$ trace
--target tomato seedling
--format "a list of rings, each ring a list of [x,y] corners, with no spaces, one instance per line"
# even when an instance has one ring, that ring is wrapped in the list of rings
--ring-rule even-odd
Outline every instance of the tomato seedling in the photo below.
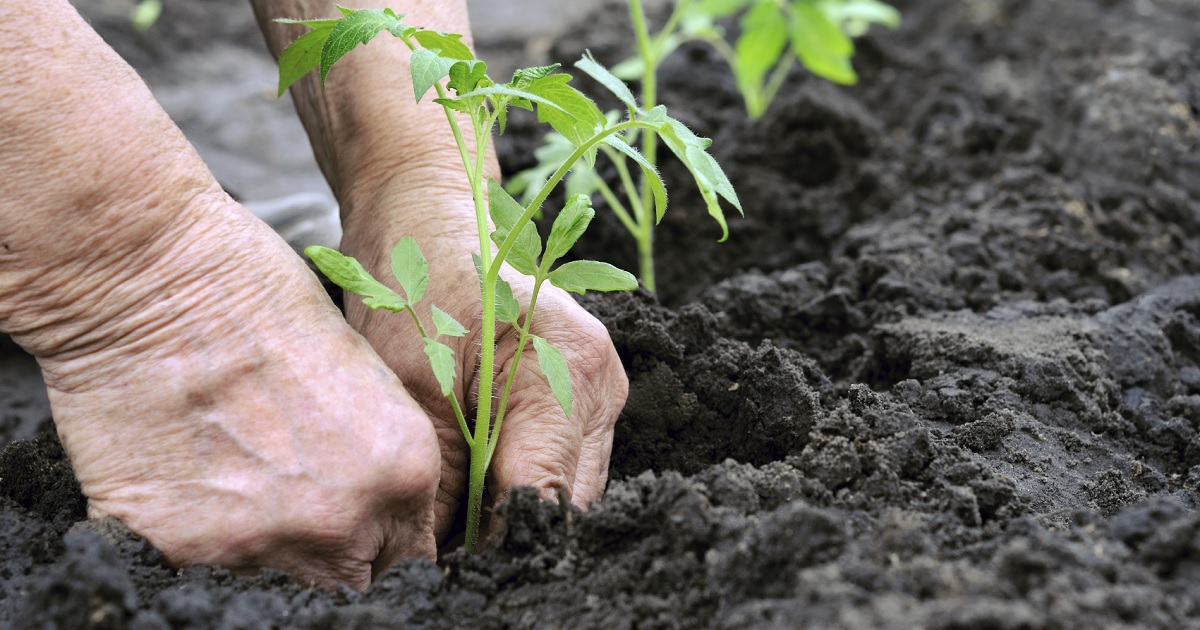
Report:
[[[612,68],[612,73],[620,78],[640,81],[642,107],[652,108],[657,104],[658,70],[664,59],[685,42],[700,41],[709,44],[729,64],[749,116],[756,120],[764,114],[797,60],[816,75],[838,83],[853,84],[858,80],[850,61],[855,49],[851,37],[863,34],[873,22],[895,28],[899,23],[899,12],[878,0],[676,0],[671,14],[660,31],[651,34],[641,0],[628,0],[636,44],[636,55]],[[647,210],[652,192],[646,179],[635,185],[623,157],[614,155],[623,197],[593,172],[580,170],[573,177],[568,190],[584,194],[599,193],[638,243],[640,281],[651,291],[655,290],[652,230],[655,222]],[[537,165],[515,176],[508,187],[514,194],[531,192],[566,156],[568,145],[553,132],[547,135],[546,144],[535,153]],[[657,166],[657,136],[647,133],[642,140],[642,153],[652,166]],[[740,14],[740,35],[731,44],[718,21]],[[714,214],[721,226],[723,241],[729,233],[719,214]]]
[[[400,39],[412,51],[410,65],[414,94],[418,103],[432,89],[449,122],[473,196],[480,251],[473,254],[481,291],[479,386],[473,424],[469,424],[453,387],[458,363],[452,348],[440,339],[467,334],[467,328],[436,306],[431,307],[432,329],[424,325],[413,307],[424,297],[429,280],[428,262],[412,237],[401,238],[391,253],[392,271],[400,292],[371,276],[358,261],[327,248],[312,246],[305,251],[321,271],[344,290],[362,296],[367,307],[407,313],[415,323],[442,394],[448,398],[471,453],[465,547],[473,551],[477,546],[485,475],[495,451],[517,369],[525,348],[531,343],[552,394],[567,417],[572,413],[570,376],[562,353],[545,340],[530,333],[537,298],[544,282],[576,293],[636,289],[637,281],[631,274],[599,261],[577,260],[557,265],[584,232],[595,214],[588,195],[571,195],[555,219],[545,243],[532,220],[548,196],[578,162],[591,168],[599,151],[624,158],[641,168],[648,195],[647,204],[659,218],[667,207],[666,190],[654,165],[630,143],[633,133],[658,136],[690,168],[712,212],[720,218],[719,196],[740,209],[734,190],[717,163],[706,151],[709,141],[694,134],[659,106],[647,110],[637,104],[627,85],[587,55],[575,65],[614,93],[628,109],[624,119],[607,118],[589,98],[568,84],[573,78],[554,65],[517,70],[508,83],[496,83],[487,74],[487,67],[461,40],[461,35],[428,30],[402,23],[403,15],[389,9],[356,10],[338,6],[343,16],[336,19],[278,21],[309,26],[310,30],[285,49],[280,58],[280,94],[306,73],[318,68],[323,82],[336,61],[384,31]],[[495,182],[484,178],[484,162],[493,129],[504,130],[509,106],[536,111],[539,121],[548,123],[571,149],[525,203],[519,203]],[[505,382],[493,410],[497,324],[511,325],[518,331],[517,347]],[[504,263],[533,279],[533,291],[523,314],[510,286],[498,273]],[[456,111],[469,117],[472,132],[464,134],[455,117]]]

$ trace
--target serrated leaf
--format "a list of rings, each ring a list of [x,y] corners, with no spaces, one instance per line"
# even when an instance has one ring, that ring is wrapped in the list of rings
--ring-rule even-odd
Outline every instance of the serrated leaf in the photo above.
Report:
[[[436,331],[439,336],[443,335],[456,337],[460,337],[469,332],[465,327],[454,318],[436,306],[431,307],[432,316]]]
[[[575,65],[576,67],[593,78],[611,92],[631,110],[637,111],[638,105],[633,94],[625,83],[613,74],[605,67],[596,61],[588,50]]]
[[[546,340],[540,337],[532,337],[540,369],[547,380],[553,395],[568,419],[572,416],[572,392],[570,375],[566,361],[561,352]]]
[[[448,397],[452,395],[454,382],[457,375],[457,366],[452,349],[448,346],[435,340],[426,338],[424,349],[440,387],[442,395]]]
[[[799,0],[793,6],[793,14],[790,26],[790,39],[798,57],[805,66],[816,75],[837,83],[849,85],[857,82],[857,76],[849,61],[854,51],[853,43],[829,17],[826,13],[818,7]]]
[[[505,96],[515,99],[523,99],[528,101],[532,101],[550,108],[561,109],[554,103],[546,99],[526,91],[513,88],[501,85],[491,85],[486,87],[481,87],[464,94],[459,95],[460,100],[478,97],[486,97]]]
[[[545,257],[550,265],[566,254],[588,227],[595,214],[588,196],[580,194],[570,198],[563,209],[556,218],[552,226],[551,232],[547,240]]]
[[[549,102],[554,108],[537,107],[538,120],[547,123],[578,147],[606,126],[606,118],[593,101],[574,88],[566,84],[570,79],[569,75],[561,74],[552,74],[530,83],[526,91],[538,97],[538,103]],[[596,150],[594,146],[584,157],[585,163],[590,167],[594,165]]]
[[[456,61],[449,70],[449,80],[447,87],[453,90],[461,98],[466,98],[467,94],[474,91],[481,85],[490,86],[491,82],[488,79],[486,73],[487,67],[486,63],[476,60],[470,61]]]
[[[661,221],[666,211],[668,200],[666,188],[659,172],[638,150],[620,138],[613,136],[608,136],[601,142],[621,152],[638,164],[644,175],[644,181],[650,185],[655,206],[656,223]]]
[[[400,16],[389,9],[373,9],[353,10],[338,6],[344,15],[333,28],[325,42],[321,52],[320,66],[322,83],[324,83],[329,71],[337,61],[360,44],[366,44],[382,31],[397,33],[409,28],[399,22]]]
[[[521,309],[520,303],[515,298],[510,284],[498,275],[496,283],[496,320],[518,326]]]
[[[468,61],[475,59],[474,55],[467,45],[461,41],[463,35],[429,30],[417,30],[412,37],[426,49],[440,51],[439,55],[450,59]]]
[[[635,290],[639,284],[633,275],[610,264],[596,261],[581,260],[566,263],[551,272],[548,278],[553,285],[565,290],[582,294],[589,290],[605,291]]]
[[[519,89],[529,82],[546,76],[561,66],[561,64],[556,63],[551,65],[530,67],[518,69],[514,72],[513,77],[508,86]]]
[[[459,98],[437,98],[433,102],[455,111],[470,114],[471,112],[472,105],[468,100]]]
[[[291,24],[302,24],[312,27],[312,30],[292,42],[281,54],[279,60],[279,76],[277,97],[281,95],[293,84],[306,74],[319,66],[323,46],[338,20],[311,20],[307,21],[287,20],[276,20],[277,22]]]
[[[403,298],[371,276],[356,259],[346,256],[330,248],[319,246],[310,246],[304,251],[323,274],[338,286],[347,291],[364,297],[364,304],[371,308],[381,308],[394,311],[403,310],[407,304]]]
[[[440,55],[435,51],[420,49],[412,53],[410,64],[410,68],[416,101],[420,101],[427,91],[449,74],[451,68],[456,62]]]
[[[706,181],[713,187],[714,191],[737,209],[741,213],[742,207],[733,186],[717,161],[704,150],[694,146],[689,146],[687,150],[689,162],[693,170],[703,176]]]
[[[471,255],[473,264],[476,272],[479,285],[482,289],[484,277],[483,262],[478,253],[472,252]]]
[[[407,303],[397,294],[393,294],[387,295],[363,297],[363,304],[372,309],[382,309],[394,312],[399,312],[403,310],[407,307]]]
[[[722,230],[721,242],[728,238],[728,229],[718,197],[723,197],[728,201],[741,213],[741,205],[731,184],[718,163],[703,150],[712,143],[708,139],[697,136],[680,122],[662,113],[662,122],[659,127],[660,138],[685,165],[692,174],[705,201],[709,213],[718,223]]]
[[[498,320],[516,325],[520,312],[520,305],[515,298],[510,285],[497,275],[496,298],[496,314]],[[484,276],[482,259],[476,253],[472,253],[472,259],[481,289],[483,285]]]
[[[404,292],[410,304],[416,305],[423,296],[429,282],[429,269],[427,260],[414,239],[407,236],[400,239],[391,252],[391,259],[392,271]]]
[[[496,229],[491,235],[491,239],[499,246],[505,241],[524,212],[524,208],[509,195],[495,180],[489,179],[488,184],[489,212]],[[540,237],[532,221],[527,221],[521,228],[517,238],[506,256],[506,261],[523,274],[535,276],[538,266],[538,258],[542,252],[542,245]]]

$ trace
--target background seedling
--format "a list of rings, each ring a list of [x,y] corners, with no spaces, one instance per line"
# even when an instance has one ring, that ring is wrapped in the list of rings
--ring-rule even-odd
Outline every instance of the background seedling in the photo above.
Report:
[[[816,75],[838,83],[853,84],[858,80],[850,61],[855,49],[851,38],[865,33],[873,22],[895,28],[899,23],[899,12],[878,0],[677,0],[661,31],[651,33],[641,0],[628,0],[636,44],[636,55],[612,68],[615,76],[640,82],[642,107],[653,108],[657,103],[657,72],[665,58],[686,41],[702,41],[712,46],[731,68],[749,116],[756,120],[764,114],[797,60]],[[592,171],[579,171],[568,185],[568,191],[585,194],[599,193],[638,243],[640,282],[654,292],[653,222],[648,209],[652,192],[645,179],[635,185],[623,156],[613,155],[624,195],[619,195]],[[549,133],[546,144],[535,153],[537,165],[513,178],[509,189],[515,193],[528,192],[563,160],[567,147],[560,137]],[[642,139],[642,153],[653,168],[657,166],[657,136],[647,133]],[[740,35],[731,43],[718,22],[739,15]],[[720,218],[723,241],[728,232]]]
[[[629,290],[638,287],[633,275],[602,262],[579,260],[557,265],[587,228],[595,213],[586,194],[570,195],[544,242],[532,220],[550,193],[579,162],[591,168],[599,152],[633,162],[641,169],[648,200],[643,209],[660,219],[667,206],[666,192],[654,164],[630,144],[635,133],[659,137],[690,168],[713,216],[724,225],[719,197],[740,208],[735,192],[716,161],[706,153],[709,140],[698,137],[659,106],[648,110],[639,106],[626,85],[587,55],[575,65],[614,93],[627,109],[626,117],[606,117],[588,97],[569,85],[572,76],[557,71],[558,65],[519,69],[508,83],[498,84],[487,75],[487,67],[461,40],[461,35],[427,30],[402,23],[403,16],[390,9],[357,10],[339,7],[343,17],[335,19],[278,21],[308,26],[311,30],[291,44],[281,55],[279,93],[310,71],[318,68],[323,82],[333,65],[351,50],[385,31],[398,38],[412,51],[410,66],[415,98],[419,101],[432,89],[449,122],[473,196],[480,249],[473,255],[481,290],[479,389],[473,423],[469,423],[454,388],[458,362],[443,338],[463,336],[469,331],[446,312],[431,305],[432,328],[424,324],[414,307],[424,297],[429,280],[428,263],[414,239],[402,238],[391,253],[392,272],[400,292],[374,278],[357,261],[325,247],[309,247],[306,252],[324,274],[345,290],[360,295],[367,307],[407,313],[414,322],[442,392],[449,400],[471,453],[466,539],[468,550],[477,546],[485,474],[493,457],[516,373],[525,348],[532,344],[553,396],[568,418],[572,412],[570,376],[564,356],[544,339],[530,333],[537,299],[545,281],[570,292]],[[533,110],[561,136],[565,157],[536,187],[526,203],[518,203],[501,186],[484,177],[484,162],[493,127],[503,132],[509,106]],[[494,407],[497,324],[511,325],[518,331],[517,346],[506,380]],[[504,264],[532,278],[532,294],[523,312],[509,284],[498,274]],[[469,118],[471,128],[466,135],[454,116],[457,111]]]

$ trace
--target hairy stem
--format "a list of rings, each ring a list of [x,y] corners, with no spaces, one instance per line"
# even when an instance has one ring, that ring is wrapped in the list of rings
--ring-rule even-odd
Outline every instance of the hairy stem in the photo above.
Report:
[[[520,330],[516,349],[509,370],[505,385],[498,404],[493,434],[496,439],[490,440],[486,448],[485,461],[485,467],[489,466],[495,451],[512,387],[514,383],[524,349],[528,341],[536,303],[541,287],[548,269],[540,269],[531,295],[529,307]]]

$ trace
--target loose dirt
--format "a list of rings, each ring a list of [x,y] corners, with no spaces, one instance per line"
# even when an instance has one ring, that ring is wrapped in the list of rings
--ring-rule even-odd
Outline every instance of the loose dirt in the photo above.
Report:
[[[858,44],[859,86],[839,88],[797,72],[762,121],[747,121],[725,66],[703,46],[684,46],[663,68],[665,103],[700,134],[709,135],[747,210],[724,244],[677,164],[664,165],[673,203],[657,234],[661,294],[588,295],[583,302],[608,325],[631,380],[631,397],[618,428],[608,492],[587,514],[538,502],[531,493],[517,492],[501,508],[508,528],[487,552],[397,565],[367,592],[310,590],[277,573],[238,578],[219,568],[170,569],[154,549],[113,522],[81,522],[84,503],[58,445],[26,379],[3,395],[3,427],[11,442],[0,457],[0,626],[146,628],[602,627],[607,628],[1200,628],[1200,176],[1200,6],[1190,0],[903,0],[903,28],[874,32]],[[587,47],[602,61],[615,64],[630,51],[625,12],[615,5],[559,37],[547,55],[570,63]],[[580,254],[633,266],[634,246],[600,207]],[[509,173],[529,164],[519,153],[541,140],[529,122],[515,119],[500,146]],[[254,47],[240,22],[226,26],[234,46]]]

